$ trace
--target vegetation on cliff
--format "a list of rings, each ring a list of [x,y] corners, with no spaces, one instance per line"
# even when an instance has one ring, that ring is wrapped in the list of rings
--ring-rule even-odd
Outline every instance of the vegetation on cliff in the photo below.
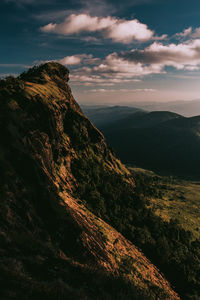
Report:
[[[148,197],[153,195],[156,196],[158,191],[150,186],[150,182],[142,176],[137,176],[136,185],[134,194],[129,184],[124,183],[123,185],[119,184],[119,180],[117,175],[112,177],[96,167],[95,164],[91,165],[89,160],[82,161],[76,163],[74,167],[76,171],[75,175],[79,180],[80,183],[76,194],[90,210],[98,214],[98,216],[105,220],[141,249],[167,277],[179,293],[183,299],[198,299],[200,288],[199,271],[200,273],[200,240],[195,239],[191,232],[184,230],[176,219],[172,219],[168,222],[157,216],[149,205]],[[92,175],[93,182],[87,181]]]
[[[135,195],[135,185],[131,174],[121,163],[108,148],[102,135],[83,114],[75,100],[67,83],[69,76],[68,70],[57,63],[48,63],[29,70],[17,78],[10,77],[0,82],[0,128],[1,132],[0,155],[0,188],[1,192],[0,215],[0,269],[1,299],[120,299],[180,299],[172,289],[167,281],[154,265],[131,243],[112,227],[104,222],[99,216],[114,224],[113,219],[122,218],[125,203],[133,202],[136,212],[142,205]],[[117,211],[112,217],[110,213],[113,209]],[[94,214],[87,209],[86,205],[93,210]]]

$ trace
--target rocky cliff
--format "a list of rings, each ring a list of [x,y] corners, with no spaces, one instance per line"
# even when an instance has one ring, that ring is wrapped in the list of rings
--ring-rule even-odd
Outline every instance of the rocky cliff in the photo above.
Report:
[[[0,82],[0,129],[1,133],[0,152],[0,187],[1,191],[0,214],[0,281],[1,285],[0,298],[5,299],[152,299],[180,299],[159,271],[136,247],[100,218],[102,208],[99,198],[96,204],[97,217],[85,207],[90,188],[98,175],[98,186],[104,185],[106,180],[110,180],[112,184],[116,186],[117,193],[119,185],[121,193],[128,189],[130,193],[134,193],[134,181],[128,171],[107,147],[104,137],[83,114],[73,97],[68,83],[69,73],[66,68],[56,63],[48,63],[31,69],[17,78],[10,77]],[[77,198],[81,189],[84,199]]]

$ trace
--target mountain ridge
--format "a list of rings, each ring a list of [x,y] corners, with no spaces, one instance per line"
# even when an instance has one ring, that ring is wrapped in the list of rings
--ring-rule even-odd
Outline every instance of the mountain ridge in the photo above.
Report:
[[[124,117],[137,113],[141,113],[144,111],[141,109],[132,107],[124,106],[119,106],[117,105],[108,107],[102,106],[93,106],[81,105],[82,108],[84,112],[95,125],[99,128],[106,125],[106,124],[110,124],[118,120],[122,120]]]
[[[91,172],[96,171],[92,167],[99,168],[104,176],[113,178],[122,189],[122,194],[127,188],[134,192],[135,184],[130,173],[107,147],[104,137],[83,114],[73,97],[68,83],[69,73],[67,69],[56,63],[48,63],[31,69],[17,78],[10,77],[0,82],[0,104],[1,112],[0,116],[1,142],[0,152],[1,182],[1,225],[0,230],[1,250],[1,259],[0,270],[3,275],[0,279],[2,285],[1,298],[6,299],[71,299],[120,299],[180,299],[154,265],[133,245],[109,225],[93,214],[86,208],[82,199],[76,197],[76,190],[80,184],[78,174],[83,171],[82,166],[91,162]],[[91,184],[92,177],[88,176],[85,188]]]
[[[165,124],[165,122],[169,122],[174,119],[185,118],[180,115],[172,112],[164,111],[155,111],[151,112],[141,112],[130,115],[109,125],[104,125],[100,127],[102,130],[108,128],[110,131],[110,128],[138,128],[146,128],[153,127],[157,125]]]
[[[181,176],[187,178],[199,178],[199,156],[200,142],[199,138],[200,130],[200,116],[186,117],[171,112],[161,111],[162,112],[157,111],[155,112],[148,112],[141,114],[135,114],[107,125],[101,127],[101,129],[107,139],[108,143],[111,145],[123,162],[131,164],[148,169],[154,170],[163,174],[169,174],[177,176]]]

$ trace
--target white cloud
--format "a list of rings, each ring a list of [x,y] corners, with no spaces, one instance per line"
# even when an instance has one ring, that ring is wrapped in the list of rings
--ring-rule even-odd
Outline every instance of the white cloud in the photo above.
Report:
[[[45,32],[54,32],[52,31],[56,30],[56,24],[50,23],[49,24],[41,28],[42,31]]]
[[[61,64],[66,65],[76,65],[81,63],[82,57],[78,56],[79,55],[75,55],[73,56],[67,56],[60,60],[59,61]]]
[[[155,42],[148,47],[143,50],[133,50],[127,53],[123,53],[118,57],[123,60],[131,64],[142,64],[143,67],[148,66],[152,68],[152,72],[154,69],[162,71],[164,67],[169,66],[173,67],[177,69],[188,69],[186,70],[193,69],[190,67],[196,68],[200,63],[200,39],[195,40],[191,40],[185,43],[164,45],[161,43]]]
[[[166,67],[174,67],[176,70],[195,71],[200,69],[200,39],[196,39],[176,44],[172,43],[167,45],[157,41],[143,49],[136,49],[126,52],[117,53],[115,52],[108,55],[103,59],[95,57],[91,54],[79,54],[65,57],[57,61],[67,66],[73,65],[73,67],[70,73],[70,80],[72,84],[76,86],[101,87],[112,86],[119,88],[126,84],[134,84],[141,80],[142,77],[154,74],[162,74],[167,73]]]
[[[164,40],[168,39],[168,35],[166,34],[164,34],[160,36],[153,36],[155,37],[152,39],[156,40],[161,40],[159,41]]]
[[[78,85],[78,82],[85,82],[85,85],[91,85],[91,83],[98,85],[102,85],[106,83],[113,84],[138,81],[138,78],[153,74],[162,74],[167,73],[166,67],[172,67],[178,70],[195,71],[200,69],[200,39],[196,39],[188,42],[176,44],[172,43],[167,45],[157,42],[152,43],[151,45],[142,50],[135,49],[128,52],[117,53],[115,52],[108,55],[96,65],[89,65],[73,70],[72,81]]]
[[[197,28],[194,30],[192,34],[192,38],[199,38],[200,36],[200,27],[198,28]]]
[[[93,55],[89,54],[90,55],[84,54],[79,54],[77,55],[67,56],[62,59],[58,60],[58,62],[62,64],[67,66],[68,65],[78,65],[82,63],[87,64],[98,64],[99,62],[99,58],[94,58]]]
[[[42,31],[47,32],[53,32],[66,35],[83,32],[84,31],[89,32],[93,32],[102,30],[112,25],[113,25],[113,21],[111,17],[102,18],[98,17],[93,17],[89,15],[85,14],[81,14],[75,15],[77,14],[71,14],[70,16],[65,19],[63,23],[57,24],[53,24],[51,23],[41,28]]]
[[[105,38],[110,38],[116,42],[120,42],[127,43],[131,42],[133,40],[144,41],[149,40],[153,37],[153,33],[152,31],[148,29],[147,25],[141,23],[137,20],[136,19],[134,20],[127,21],[123,20],[117,20],[113,25],[108,27],[104,34]]]
[[[87,14],[84,13],[80,14],[72,14],[66,18],[63,22],[59,24],[55,23],[50,23],[42,27],[41,26],[41,31],[48,33],[55,33],[65,35],[79,34],[82,32],[88,32],[92,33],[97,32],[101,32],[104,38],[109,38],[116,42],[128,43],[134,40],[141,41],[145,41],[149,40],[153,38],[154,32],[148,28],[146,24],[140,23],[137,19],[129,20],[120,19],[108,16],[104,18],[103,17],[91,16]]]
[[[89,75],[73,74],[73,72],[70,76],[70,80],[73,85],[93,86],[97,86],[95,85],[102,86],[113,86],[117,84],[138,82],[141,80],[137,79],[133,79],[115,78],[110,78],[104,77],[100,75],[93,75],[87,76]],[[82,73],[82,68],[81,71]],[[75,71],[76,73],[76,70]],[[79,73],[79,70],[78,71]]]
[[[192,32],[192,27],[190,27],[186,29],[182,32],[178,33],[175,34],[175,37],[182,38],[184,38],[190,36]]]
[[[127,78],[139,76],[142,76],[154,73],[154,74],[161,73],[162,71],[162,67],[158,65],[154,65],[152,64],[148,65],[141,63],[143,62],[137,61],[133,62],[121,56],[116,53],[111,53],[113,54],[108,55],[105,59],[100,65],[93,68],[96,72],[103,74],[104,76],[111,77],[115,76],[115,78]]]
[[[48,60],[44,61],[35,61],[35,64],[41,64],[43,63],[55,61],[66,66],[85,65],[97,65],[99,64],[101,60],[98,58],[93,57],[93,55],[91,54],[75,54],[77,55],[67,56],[61,59]],[[90,72],[91,68],[86,66],[81,68],[82,70],[82,72],[86,72],[86,73]],[[13,66],[12,64],[11,66]]]
[[[194,29],[191,27],[189,27],[182,32],[175,34],[175,36],[173,37],[180,39],[196,39],[200,37],[200,27]]]
[[[59,5],[54,1],[56,0],[48,0],[56,3],[53,4],[55,5],[50,5],[43,10],[45,11],[37,12],[37,14],[33,14],[34,18],[41,20],[44,22],[50,22],[53,20],[62,20],[72,14],[89,14],[95,16],[109,15],[113,15],[120,9],[115,4],[110,2],[106,0],[74,0],[69,2],[73,2],[73,6],[69,5],[66,6],[66,1],[62,0],[63,4]],[[47,0],[18,0],[21,1],[39,1],[37,2],[45,1],[49,1]],[[11,0],[14,1],[18,1],[16,0]]]

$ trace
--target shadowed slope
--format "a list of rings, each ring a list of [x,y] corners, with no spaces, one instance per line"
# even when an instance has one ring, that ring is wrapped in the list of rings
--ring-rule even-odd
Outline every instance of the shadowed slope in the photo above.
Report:
[[[81,171],[84,161],[90,161],[92,166],[99,168],[106,178],[117,178],[116,186],[121,186],[121,193],[125,193],[128,187],[130,191],[134,192],[134,182],[129,172],[107,147],[103,136],[82,113],[74,99],[67,83],[68,77],[68,70],[56,63],[48,63],[30,70],[17,78],[9,78],[0,82],[0,127],[1,133],[0,156],[1,201],[0,206],[0,255],[0,267],[1,299],[144,299],[180,299],[168,283],[154,266],[128,241],[124,237],[103,221],[88,211],[79,199],[74,198],[79,183],[77,173]],[[88,176],[86,183],[87,188],[91,184],[93,177]]]
[[[188,118],[169,112],[161,112],[157,111],[140,115],[133,115],[132,117],[128,117],[120,121],[101,128],[109,143],[116,151],[122,161],[136,166],[154,170],[165,174],[176,175],[187,178],[195,178],[200,179],[199,175],[200,159],[199,155],[200,147],[200,116]]]

